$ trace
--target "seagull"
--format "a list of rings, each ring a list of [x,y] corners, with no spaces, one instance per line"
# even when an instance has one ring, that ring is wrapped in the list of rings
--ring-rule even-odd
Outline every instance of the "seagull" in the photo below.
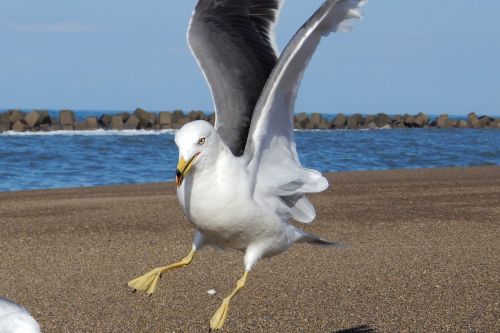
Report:
[[[176,171],[177,197],[185,215],[196,230],[191,252],[179,262],[155,269],[127,283],[131,288],[153,294],[163,273],[189,265],[197,251],[206,245],[239,250],[244,253],[244,272],[233,291],[224,299],[210,321],[210,330],[220,330],[226,321],[231,300],[245,286],[249,273],[259,259],[271,257],[284,252],[295,243],[308,243],[325,246],[344,247],[341,243],[333,242],[307,232],[290,223],[290,219],[303,223],[311,223],[316,215],[313,206],[304,194],[321,192],[328,187],[328,182],[318,171],[302,167],[297,153],[293,129],[294,106],[302,76],[321,39],[331,33],[350,30],[351,19],[361,19],[360,9],[368,0],[326,0],[296,33],[279,56],[275,40],[274,28],[283,0],[199,0],[192,15],[188,31],[188,43],[210,88],[216,112],[215,127],[205,121],[194,121],[183,126],[175,135],[175,142],[179,149],[179,159]]]
[[[40,327],[36,320],[32,317],[26,309],[12,301],[2,297],[0,297],[0,333],[41,333]]]

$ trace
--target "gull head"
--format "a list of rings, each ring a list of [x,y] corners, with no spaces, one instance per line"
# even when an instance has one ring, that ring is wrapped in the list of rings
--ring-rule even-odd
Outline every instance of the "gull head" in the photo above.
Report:
[[[175,135],[175,142],[179,150],[179,160],[176,171],[176,181],[177,187],[181,186],[184,179],[189,173],[192,168],[201,168],[205,165],[212,164],[217,157],[221,147],[221,141],[218,134],[209,122],[200,120],[185,124]]]
[[[27,313],[16,312],[18,313],[13,313],[2,316],[0,316],[0,332],[25,333],[41,333],[40,327],[36,320]]]
[[[29,313],[25,308],[21,306],[10,300],[0,297],[0,332],[17,333],[41,333],[40,326],[37,322]]]

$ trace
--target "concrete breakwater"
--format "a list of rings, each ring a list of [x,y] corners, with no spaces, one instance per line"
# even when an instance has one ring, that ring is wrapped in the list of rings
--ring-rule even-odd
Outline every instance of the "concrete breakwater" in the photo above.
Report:
[[[109,130],[130,130],[143,129],[147,130],[176,129],[191,121],[198,120],[205,120],[214,124],[215,117],[213,113],[208,115],[201,111],[192,111],[186,114],[179,110],[175,111],[149,112],[138,107],[133,113],[125,112],[86,117],[85,119],[76,119],[74,110],[60,110],[56,117],[45,110],[33,110],[29,112],[18,110],[10,110],[0,113],[0,132],[9,131],[23,132],[28,131],[88,130],[104,129]],[[421,113],[414,115],[389,115],[382,113],[374,115],[363,115],[359,114],[347,115],[340,113],[330,119],[319,113],[308,114],[304,113],[296,114],[294,118],[294,125],[296,129],[312,130],[317,129],[380,129],[403,128],[493,128],[500,129],[500,118],[495,118],[488,116],[478,116],[473,112],[463,119],[454,119],[445,114],[434,117]]]

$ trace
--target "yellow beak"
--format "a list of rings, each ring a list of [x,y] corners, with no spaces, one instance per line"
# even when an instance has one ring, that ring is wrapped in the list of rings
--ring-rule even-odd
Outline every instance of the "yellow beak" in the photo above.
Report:
[[[192,166],[192,164],[194,160],[199,154],[200,153],[196,153],[190,160],[186,162],[182,156],[180,157],[176,170],[176,183],[177,187],[180,187],[184,179],[188,174]]]

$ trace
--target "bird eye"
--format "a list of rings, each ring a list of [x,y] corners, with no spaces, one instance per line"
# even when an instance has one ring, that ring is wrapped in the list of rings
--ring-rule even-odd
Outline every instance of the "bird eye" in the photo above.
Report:
[[[199,145],[203,145],[204,144],[206,139],[203,137],[199,139],[198,143]]]

